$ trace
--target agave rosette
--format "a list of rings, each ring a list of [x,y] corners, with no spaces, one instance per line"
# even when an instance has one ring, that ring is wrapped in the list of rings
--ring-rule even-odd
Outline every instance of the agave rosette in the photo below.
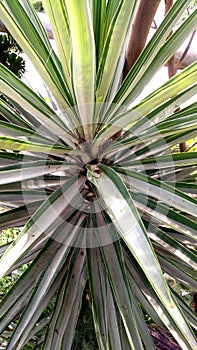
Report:
[[[1,277],[27,262],[32,262],[2,301],[0,307],[0,332],[8,341],[7,350],[22,349],[24,345],[35,341],[36,335],[43,330],[37,349],[71,349],[84,292],[88,283],[97,342],[100,349],[154,349],[154,344],[144,318],[145,312],[160,326],[168,329],[183,349],[197,349],[194,331],[197,327],[197,320],[193,311],[175,291],[169,288],[163,273],[166,273],[192,289],[197,289],[196,266],[197,223],[196,218],[197,209],[195,176],[197,159],[197,153],[172,153],[172,146],[196,136],[197,102],[175,113],[173,111],[197,93],[197,63],[192,64],[141,101],[134,103],[137,97],[159,68],[170,58],[196,26],[197,11],[192,12],[171,36],[168,36],[191,1],[177,0],[124,80],[122,81],[125,47],[139,1],[133,0],[45,0],[43,4],[49,18],[56,46],[54,50],[40,21],[29,1],[17,0],[0,0],[1,19],[35,66],[48,88],[50,104],[4,67],[0,65],[1,91],[4,97],[0,102],[0,113],[3,118],[0,122],[0,201],[8,210],[0,214],[0,228],[24,226],[20,234],[12,244],[1,248],[0,273]],[[15,326],[11,336],[6,336],[6,329],[13,320]],[[54,306],[47,318],[44,311],[53,299]]]

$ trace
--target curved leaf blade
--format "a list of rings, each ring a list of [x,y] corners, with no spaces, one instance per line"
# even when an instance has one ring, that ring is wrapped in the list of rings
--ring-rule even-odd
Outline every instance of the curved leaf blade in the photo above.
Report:
[[[95,92],[96,57],[92,18],[90,8],[89,0],[74,0],[72,1],[66,0],[66,5],[70,28],[72,56],[72,68],[71,70],[73,86],[82,127],[84,128],[85,138],[88,140],[92,139],[93,135],[92,126],[94,110]]]
[[[145,274],[163,306],[175,323],[176,325],[176,334],[175,336],[179,342],[181,342],[184,347],[188,346],[194,350],[197,344],[191,331],[184,317],[171,295],[168,287],[163,277],[159,263],[157,259],[151,243],[137,211],[134,205],[130,195],[125,185],[115,171],[104,165],[99,165],[99,167],[103,173],[99,177],[89,170],[89,179],[98,189],[103,199],[114,224],[125,242]]]
[[[1,277],[5,274],[14,263],[17,260],[26,252],[27,252],[40,236],[44,232],[50,227],[59,216],[62,212],[69,204],[75,196],[78,190],[78,181],[76,176],[67,181],[50,196],[40,207],[34,214],[30,219],[21,233],[13,243],[8,249],[2,257],[0,261],[2,265],[0,275]],[[81,186],[84,180],[81,178],[79,181],[79,186]],[[65,202],[65,207],[61,204]]]

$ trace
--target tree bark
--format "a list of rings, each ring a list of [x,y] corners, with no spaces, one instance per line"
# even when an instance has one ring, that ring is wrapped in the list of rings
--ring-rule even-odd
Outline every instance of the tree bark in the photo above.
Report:
[[[123,79],[124,79],[133,65],[136,61],[138,57],[141,53],[145,46],[150,29],[152,23],[157,9],[160,2],[160,0],[141,0],[132,28],[130,37],[126,54],[126,58],[125,63],[123,74]]]
[[[181,70],[187,67],[191,64],[197,61],[197,52],[191,51],[188,53],[187,54],[184,59],[182,59],[181,58],[184,52],[185,51],[177,51],[177,53],[175,55],[175,62],[177,69],[179,69]],[[181,59],[181,62],[180,60]]]
[[[181,54],[180,52],[180,57],[177,57],[178,55],[175,55],[175,61],[176,69],[182,69],[182,65],[186,67],[187,65],[188,58],[192,56],[190,55],[195,55],[195,52],[191,53],[193,52],[190,50],[191,46],[193,40],[196,35],[196,30],[197,32],[196,28],[191,35],[191,36],[188,43],[186,48],[185,49]],[[197,56],[196,59],[194,56],[194,59],[192,63],[197,60]],[[189,49],[190,51],[190,53],[188,55]],[[190,64],[189,62],[188,66]],[[178,54],[178,52],[176,53]]]

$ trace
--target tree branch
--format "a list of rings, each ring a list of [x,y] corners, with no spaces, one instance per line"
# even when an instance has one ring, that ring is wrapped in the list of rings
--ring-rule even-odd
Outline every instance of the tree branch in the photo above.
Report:
[[[134,22],[131,33],[126,54],[126,58],[125,63],[123,74],[123,79],[124,79],[133,65],[136,61],[138,57],[141,53],[145,46],[150,29],[152,23],[157,9],[160,2],[160,0],[141,0]]]
[[[196,29],[195,29],[192,34],[189,40],[188,44],[186,48],[183,52],[180,58],[178,59],[180,60],[175,61],[176,69],[180,69],[179,68],[186,57],[190,48],[191,44],[196,33]]]

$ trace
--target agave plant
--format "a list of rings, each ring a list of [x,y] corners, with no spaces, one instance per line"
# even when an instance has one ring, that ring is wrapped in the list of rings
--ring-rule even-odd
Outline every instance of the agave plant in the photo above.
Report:
[[[7,343],[7,349],[25,349],[27,345],[39,339],[39,343],[31,346],[37,349],[71,349],[84,293],[88,290],[96,335],[99,349],[154,349],[154,343],[143,315],[149,315],[158,326],[167,329],[183,349],[195,350],[197,346],[194,333],[197,328],[196,315],[178,294],[168,286],[165,275],[170,276],[193,289],[197,289],[196,269],[197,265],[196,245],[197,238],[196,170],[197,152],[173,153],[173,146],[195,136],[197,123],[197,103],[193,103],[174,113],[174,110],[197,92],[197,62],[191,65],[146,97],[137,102],[137,97],[156,72],[173,54],[180,45],[196,27],[197,11],[189,15],[170,37],[171,31],[191,1],[177,0],[124,80],[122,74],[127,40],[139,2],[135,0],[43,0],[53,31],[56,47],[52,46],[43,27],[29,1],[17,0],[0,0],[1,19],[34,64],[48,88],[50,104],[4,67],[0,65],[1,91],[14,107],[1,100],[0,112],[7,121],[1,121],[0,151],[0,201],[7,210],[0,215],[0,227],[24,227],[15,241],[8,246],[1,247],[0,276],[7,275],[25,263],[30,265],[13,286],[0,304],[0,333]]]

